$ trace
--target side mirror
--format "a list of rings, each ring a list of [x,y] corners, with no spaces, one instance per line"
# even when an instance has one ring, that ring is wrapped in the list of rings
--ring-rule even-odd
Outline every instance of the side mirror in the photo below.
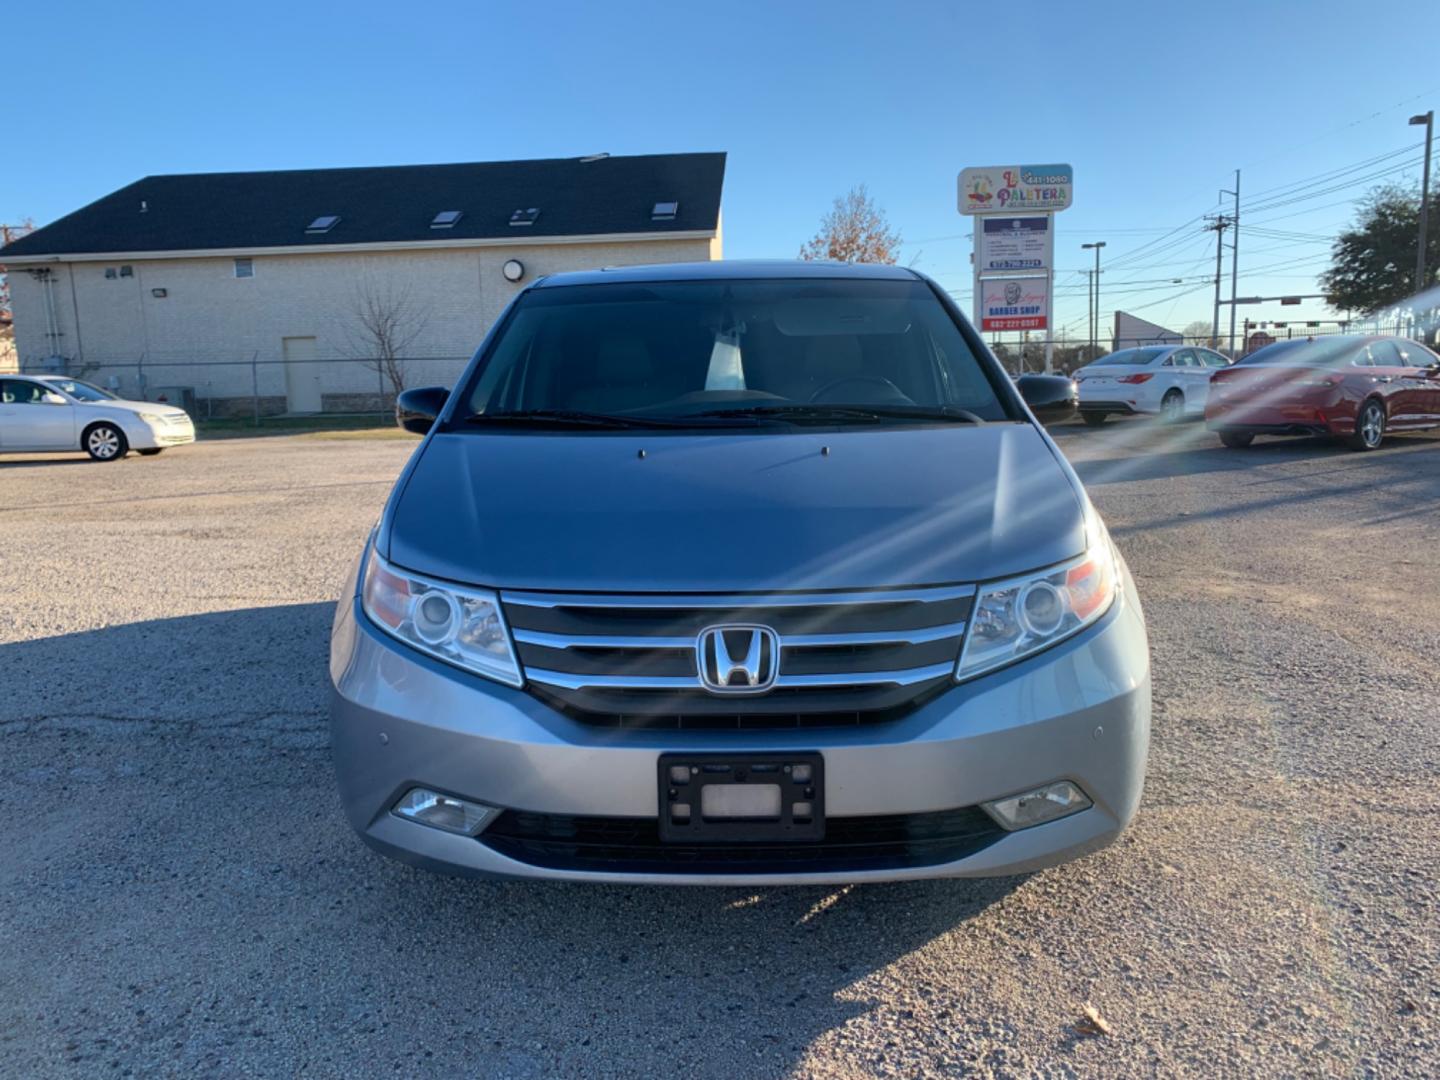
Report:
[[[65,397],[53,391],[46,391],[42,393],[41,402],[50,405],[65,405],[69,403]]]
[[[449,388],[433,386],[406,390],[397,397],[395,408],[397,424],[406,431],[423,435],[428,433],[449,397]]]
[[[1071,419],[1078,409],[1078,389],[1074,380],[1067,376],[1035,374],[1025,374],[1016,379],[1016,386],[1025,402],[1037,419],[1044,423],[1053,423]]]

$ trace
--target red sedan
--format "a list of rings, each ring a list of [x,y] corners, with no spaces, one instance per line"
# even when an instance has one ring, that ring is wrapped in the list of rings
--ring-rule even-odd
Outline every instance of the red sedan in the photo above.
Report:
[[[1247,447],[1257,434],[1334,436],[1344,438],[1354,450],[1373,450],[1388,433],[1440,427],[1440,356],[1414,341],[1400,338],[1335,336],[1273,343],[1212,376],[1205,414],[1208,428],[1217,432],[1226,447]]]

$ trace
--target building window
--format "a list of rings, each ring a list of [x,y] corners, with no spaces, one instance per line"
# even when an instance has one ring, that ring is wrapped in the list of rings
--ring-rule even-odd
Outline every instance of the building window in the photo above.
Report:
[[[133,268],[129,265],[123,265],[119,267],[119,276],[123,278],[133,277]]]
[[[113,267],[107,267],[104,271],[104,277],[107,279],[113,280],[117,278],[117,270]]]
[[[234,258],[234,278],[250,278],[254,276],[253,260],[250,258]]]

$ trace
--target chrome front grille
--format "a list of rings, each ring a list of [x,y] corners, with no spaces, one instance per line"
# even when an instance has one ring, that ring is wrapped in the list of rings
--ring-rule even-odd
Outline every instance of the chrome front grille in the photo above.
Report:
[[[976,589],[968,585],[837,593],[786,593],[743,595],[606,595],[507,591],[501,596],[530,690],[588,722],[643,726],[703,727],[804,726],[861,723],[894,715],[951,680]],[[765,626],[774,630],[779,640],[778,672],[772,690],[749,696],[707,690],[700,676],[698,641],[703,630],[720,625]]]

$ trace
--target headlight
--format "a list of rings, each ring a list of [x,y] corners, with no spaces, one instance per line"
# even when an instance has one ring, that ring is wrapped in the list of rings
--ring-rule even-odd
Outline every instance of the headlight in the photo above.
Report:
[[[1056,644],[1097,620],[1109,609],[1118,588],[1118,570],[1113,546],[1096,518],[1089,552],[1062,566],[1023,577],[981,586],[977,595],[956,673],[956,681],[963,681],[1011,663]]]
[[[141,420],[152,426],[165,426],[165,420],[161,415],[147,412],[139,412],[138,415]]]
[[[516,687],[524,684],[496,594],[425,578],[394,567],[379,557],[372,547],[366,566],[362,591],[364,613],[380,628],[412,648],[476,674]]]

